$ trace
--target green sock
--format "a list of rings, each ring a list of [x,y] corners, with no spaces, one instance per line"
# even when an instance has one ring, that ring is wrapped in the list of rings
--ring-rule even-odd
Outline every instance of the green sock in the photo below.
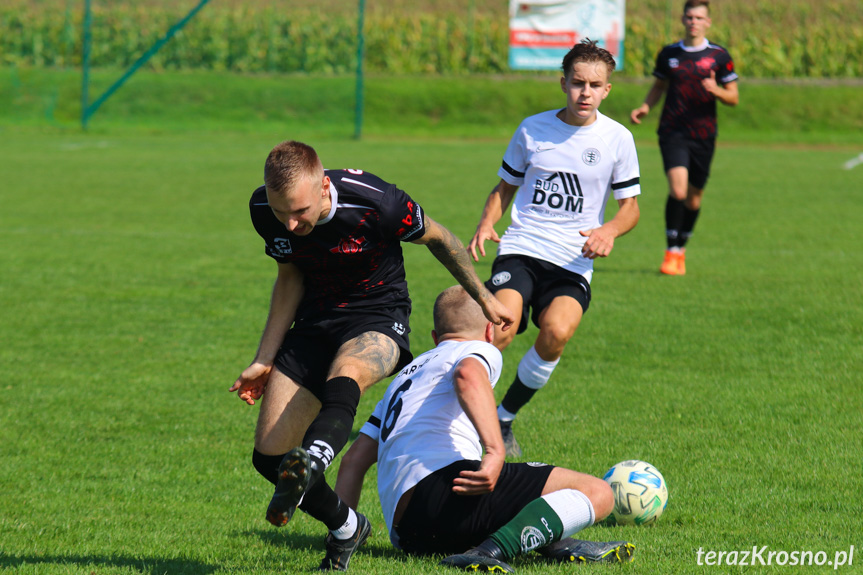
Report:
[[[564,526],[558,515],[543,498],[537,498],[526,506],[510,521],[489,537],[503,550],[508,559],[559,540],[563,532]]]

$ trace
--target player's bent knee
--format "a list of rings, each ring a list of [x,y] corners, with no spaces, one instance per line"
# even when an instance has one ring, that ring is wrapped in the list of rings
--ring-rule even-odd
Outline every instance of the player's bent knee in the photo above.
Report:
[[[562,348],[572,337],[575,330],[574,326],[567,323],[556,323],[550,325],[547,331],[548,336],[553,343]]]
[[[259,452],[266,455],[273,455],[286,453],[295,447],[301,445],[301,435],[298,439],[285,437],[272,432],[265,432],[255,433],[254,449]]]
[[[543,495],[562,489],[575,489],[586,495],[594,509],[595,521],[598,522],[608,516],[613,509],[614,503],[613,492],[609,484],[600,478],[591,475],[560,467],[555,467],[549,477],[543,490]]]
[[[588,496],[594,507],[595,517],[595,521],[598,522],[607,517],[612,512],[614,504],[613,492],[608,483],[601,479],[597,479],[593,493]]]
[[[569,326],[560,324],[551,324],[542,326],[537,342],[536,347],[537,351],[544,361],[553,361],[561,356],[566,345],[573,335],[575,330]]]
[[[694,211],[699,210],[702,202],[702,198],[701,193],[697,195],[691,195],[686,198],[685,205],[687,209]]]

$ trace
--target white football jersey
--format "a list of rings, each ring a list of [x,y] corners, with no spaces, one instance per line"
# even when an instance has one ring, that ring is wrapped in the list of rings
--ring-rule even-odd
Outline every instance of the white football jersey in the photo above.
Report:
[[[640,194],[638,158],[632,135],[627,128],[597,111],[597,120],[590,125],[581,127],[569,125],[557,117],[558,110],[551,110],[527,118],[520,124],[508,146],[498,175],[507,182],[520,187],[514,198],[511,213],[511,223],[501,240],[497,255],[521,254],[547,261],[592,280],[593,261],[581,256],[581,250],[586,240],[579,232],[596,228],[604,224],[604,212],[611,192],[617,201]]]
[[[481,341],[444,341],[433,349],[421,355],[399,373],[390,385],[368,421],[359,431],[378,441],[377,483],[382,509],[393,544],[398,547],[397,538],[392,530],[393,518],[398,501],[404,493],[428,475],[459,460],[482,460],[482,448],[478,433],[460,405],[454,388],[453,373],[455,366],[466,357],[475,357],[486,367],[492,387],[497,383],[502,367],[502,357],[500,351],[492,345]]]

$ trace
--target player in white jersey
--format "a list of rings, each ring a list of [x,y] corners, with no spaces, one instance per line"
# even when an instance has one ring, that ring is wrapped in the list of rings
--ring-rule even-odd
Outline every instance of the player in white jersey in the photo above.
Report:
[[[498,174],[501,179],[489,196],[469,249],[476,262],[485,254],[484,241],[491,240],[500,243],[487,286],[513,313],[522,315],[514,330],[496,330],[494,344],[501,350],[527,328],[528,312],[540,332],[534,345],[520,361],[516,377],[497,410],[508,456],[521,456],[521,449],[512,432],[512,423],[519,409],[548,381],[569,339],[573,336],[590,302],[593,259],[610,255],[616,238],[630,231],[638,223],[639,167],[633,137],[625,127],[597,111],[611,89],[609,80],[615,65],[612,55],[589,40],[575,45],[563,59],[561,87],[566,97],[566,107],[525,118],[510,141]],[[500,239],[494,226],[512,201],[511,224]],[[605,207],[612,193],[620,208],[612,219],[605,222]]]
[[[635,547],[625,542],[598,543],[575,540],[568,536],[609,514],[614,503],[610,487],[597,477],[545,464],[505,463],[504,447],[496,415],[493,388],[501,372],[502,354],[493,346],[494,328],[460,285],[445,290],[435,301],[433,337],[436,347],[417,358],[395,378],[340,464],[336,490],[345,502],[356,508],[365,472],[377,461],[378,492],[392,544],[410,554],[455,554],[442,562],[457,568],[512,571],[504,561],[535,549],[553,561],[629,561]]]

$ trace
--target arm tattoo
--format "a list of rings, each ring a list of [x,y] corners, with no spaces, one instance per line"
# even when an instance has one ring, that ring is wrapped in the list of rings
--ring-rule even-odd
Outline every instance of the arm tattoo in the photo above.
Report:
[[[466,249],[459,239],[448,229],[438,224],[442,237],[428,241],[427,246],[431,252],[447,269],[472,298],[478,302],[486,297],[485,288],[475,271]]]

